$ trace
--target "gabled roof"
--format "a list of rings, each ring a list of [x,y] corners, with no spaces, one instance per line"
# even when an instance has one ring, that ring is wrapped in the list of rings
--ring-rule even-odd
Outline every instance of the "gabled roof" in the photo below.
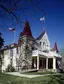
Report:
[[[44,30],[38,38],[35,39],[38,40],[42,38],[46,31]]]

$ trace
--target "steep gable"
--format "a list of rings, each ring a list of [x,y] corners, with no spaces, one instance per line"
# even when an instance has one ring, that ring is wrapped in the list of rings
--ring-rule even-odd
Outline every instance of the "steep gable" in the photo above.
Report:
[[[57,53],[59,52],[56,41],[54,44],[54,48],[51,49],[51,51],[55,51]]]
[[[28,21],[25,22],[25,23],[23,32],[20,33],[20,37],[24,35],[26,35],[32,38],[33,38],[30,26]]]
[[[59,51],[57,45],[57,43],[55,42],[53,50],[54,49],[58,54]]]
[[[32,33],[31,30],[30,25],[28,21],[26,21],[24,27],[23,32],[21,32],[18,40],[18,44],[21,44],[21,40],[22,36],[26,36],[25,35],[28,37],[33,39]]]
[[[42,50],[47,49],[49,50],[50,48],[50,42],[48,38],[47,32],[44,30],[40,36],[36,39],[37,41],[40,45]]]

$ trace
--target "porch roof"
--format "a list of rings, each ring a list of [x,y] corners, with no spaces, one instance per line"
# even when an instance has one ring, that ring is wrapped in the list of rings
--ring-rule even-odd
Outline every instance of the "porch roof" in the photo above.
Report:
[[[55,57],[53,56],[57,57],[62,58],[60,57],[62,56],[57,53],[51,51],[47,52],[45,52],[38,50],[34,50],[32,53],[32,57],[39,56],[48,58],[46,57],[51,58]]]

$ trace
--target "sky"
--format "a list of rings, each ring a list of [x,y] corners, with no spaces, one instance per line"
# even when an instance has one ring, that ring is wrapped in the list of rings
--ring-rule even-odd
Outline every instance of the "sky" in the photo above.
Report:
[[[36,38],[43,32],[43,29],[45,29],[48,35],[49,41],[50,39],[51,47],[53,47],[55,42],[57,43],[59,49],[63,48],[64,46],[64,0],[39,0],[42,2],[38,4],[37,3],[36,1],[38,0],[32,0],[36,2],[36,4],[35,2],[36,6],[38,6],[45,11],[42,11],[36,7],[34,7],[34,5],[29,2],[27,2],[27,1],[29,0],[25,0],[26,1],[26,2],[24,2],[24,0],[23,0],[22,1],[22,2],[17,3],[20,4],[20,8],[22,4],[22,9],[25,8],[26,10],[26,8],[28,9],[23,12],[19,11],[21,10],[13,11],[18,17],[19,15],[18,19],[19,17],[20,22],[17,24],[14,17],[11,15],[5,12],[7,11],[4,11],[4,13],[2,8],[0,8],[0,32],[2,33],[2,37],[3,37],[5,41],[4,45],[8,45],[14,43],[14,33],[9,31],[9,28],[15,28],[16,32],[15,33],[15,41],[17,44],[20,32],[24,31],[23,30],[25,21],[28,20],[30,24],[31,29],[33,37]],[[10,4],[7,2],[5,2],[9,0],[4,0],[3,5],[4,3],[4,6],[9,8],[10,7],[12,3]],[[45,24],[42,20],[41,22],[39,18],[44,17],[45,15]]]

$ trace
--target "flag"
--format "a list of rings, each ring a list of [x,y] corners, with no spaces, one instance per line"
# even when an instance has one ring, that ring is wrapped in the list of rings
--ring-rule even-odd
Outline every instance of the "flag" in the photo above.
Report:
[[[10,31],[14,32],[15,30],[15,28],[9,28]]]
[[[41,18],[40,17],[40,21],[44,21],[45,23],[45,17]]]

